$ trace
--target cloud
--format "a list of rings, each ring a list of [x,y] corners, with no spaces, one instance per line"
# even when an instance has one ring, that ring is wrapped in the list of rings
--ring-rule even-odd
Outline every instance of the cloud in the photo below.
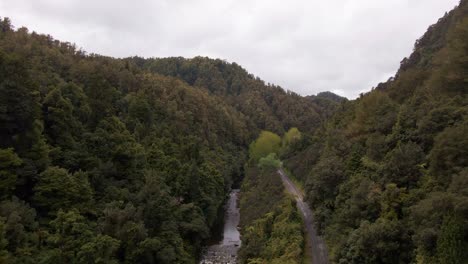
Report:
[[[402,58],[410,54],[414,41],[424,33],[428,26],[457,4],[459,0],[394,0],[390,1],[372,0],[332,0],[328,1],[306,0],[281,1],[277,0],[219,0],[215,1],[201,0],[145,0],[135,1],[113,0],[94,1],[90,0],[0,0],[0,16],[9,16],[17,27],[25,26],[40,33],[47,33],[63,41],[73,42],[88,52],[118,57],[124,57],[136,55],[147,57],[159,57],[178,56],[191,57],[199,55],[219,58],[238,63],[267,82],[274,83],[303,95],[315,94],[322,91],[333,91],[353,99],[361,92],[369,90],[379,82],[384,81],[395,73]]]

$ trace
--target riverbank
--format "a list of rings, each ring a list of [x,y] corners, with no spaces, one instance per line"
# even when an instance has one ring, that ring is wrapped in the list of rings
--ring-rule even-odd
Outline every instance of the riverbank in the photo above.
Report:
[[[226,205],[225,218],[223,230],[223,236],[222,240],[215,244],[208,247],[205,251],[199,264],[233,264],[237,263],[237,255],[239,248],[241,244],[240,234],[238,228],[240,217],[239,209],[237,205],[238,201],[239,189],[231,190],[228,201]]]

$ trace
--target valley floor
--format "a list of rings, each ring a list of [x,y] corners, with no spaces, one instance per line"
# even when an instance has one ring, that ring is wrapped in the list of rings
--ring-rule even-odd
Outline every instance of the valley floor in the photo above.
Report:
[[[235,189],[230,193],[230,197],[226,206],[225,218],[223,234],[223,240],[218,243],[218,244],[208,247],[201,260],[199,264],[233,264],[237,263],[237,253],[241,243],[240,236],[238,229],[239,221],[240,217],[239,213],[239,209],[237,205],[238,199],[239,190]]]

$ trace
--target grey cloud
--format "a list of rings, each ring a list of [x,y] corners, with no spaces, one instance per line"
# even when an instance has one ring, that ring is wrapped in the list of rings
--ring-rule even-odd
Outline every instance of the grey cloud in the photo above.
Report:
[[[414,41],[424,33],[428,26],[457,4],[459,0],[394,0],[390,1],[372,0],[338,0],[322,1],[292,0],[288,1],[270,0],[213,0],[143,0],[139,1],[107,0],[98,1],[88,0],[0,0],[0,16],[9,16],[17,27],[24,26],[41,33],[48,33],[60,40],[73,42],[87,51],[111,56],[122,57],[137,55],[147,57],[185,56],[190,57],[198,55],[216,57],[238,63],[267,82],[274,83],[303,95],[307,95],[329,90],[353,99],[361,92],[369,90],[379,82],[386,80],[395,73],[402,58],[410,54]]]

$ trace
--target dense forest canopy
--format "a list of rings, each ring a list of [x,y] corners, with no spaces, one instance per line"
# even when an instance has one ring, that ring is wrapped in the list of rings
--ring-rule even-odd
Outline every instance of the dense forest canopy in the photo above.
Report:
[[[241,263],[259,264],[264,263],[280,264],[284,263],[293,264],[303,263],[305,240],[303,234],[303,222],[296,206],[295,200],[291,196],[286,194],[281,180],[277,173],[277,169],[283,165],[277,157],[300,139],[300,131],[296,128],[292,128],[281,137],[271,131],[262,131],[258,137],[249,147],[249,160],[245,167],[245,176],[241,188],[241,195],[240,202],[242,246],[239,252],[239,259]]]
[[[395,77],[379,85],[372,91],[355,100],[342,103],[337,113],[330,118],[321,129],[303,138],[303,142],[284,156],[286,166],[305,182],[308,201],[315,213],[317,225],[327,241],[333,262],[338,263],[467,263],[468,233],[468,119],[468,1],[463,0],[457,8],[444,16],[416,42],[413,53],[401,62],[401,66]]]
[[[95,260],[100,263],[194,263],[213,226],[219,221],[223,202],[231,186],[239,184],[243,174],[249,144],[263,128],[282,133],[294,125],[312,132],[338,106],[332,104],[325,106],[273,85],[266,84],[234,63],[199,57],[191,59],[176,58],[158,59],[127,58],[117,59],[86,53],[69,43],[56,40],[48,35],[40,35],[25,28],[14,29],[9,18],[0,20],[0,192],[0,262],[15,263],[89,263]]]
[[[301,221],[293,200],[285,194],[275,169],[284,165],[303,183],[309,205],[314,211],[317,227],[326,240],[333,263],[467,263],[468,232],[468,0],[462,0],[457,8],[445,15],[416,42],[413,53],[402,61],[397,75],[352,101],[327,92],[305,97],[264,82],[235,63],[203,57],[143,58],[137,57],[117,59],[84,52],[72,44],[32,32],[25,28],[14,29],[8,17],[0,20],[0,263],[196,263],[202,246],[222,217],[222,206],[231,187],[242,185],[240,205],[243,246],[239,253],[241,263],[301,263],[304,254]]]

